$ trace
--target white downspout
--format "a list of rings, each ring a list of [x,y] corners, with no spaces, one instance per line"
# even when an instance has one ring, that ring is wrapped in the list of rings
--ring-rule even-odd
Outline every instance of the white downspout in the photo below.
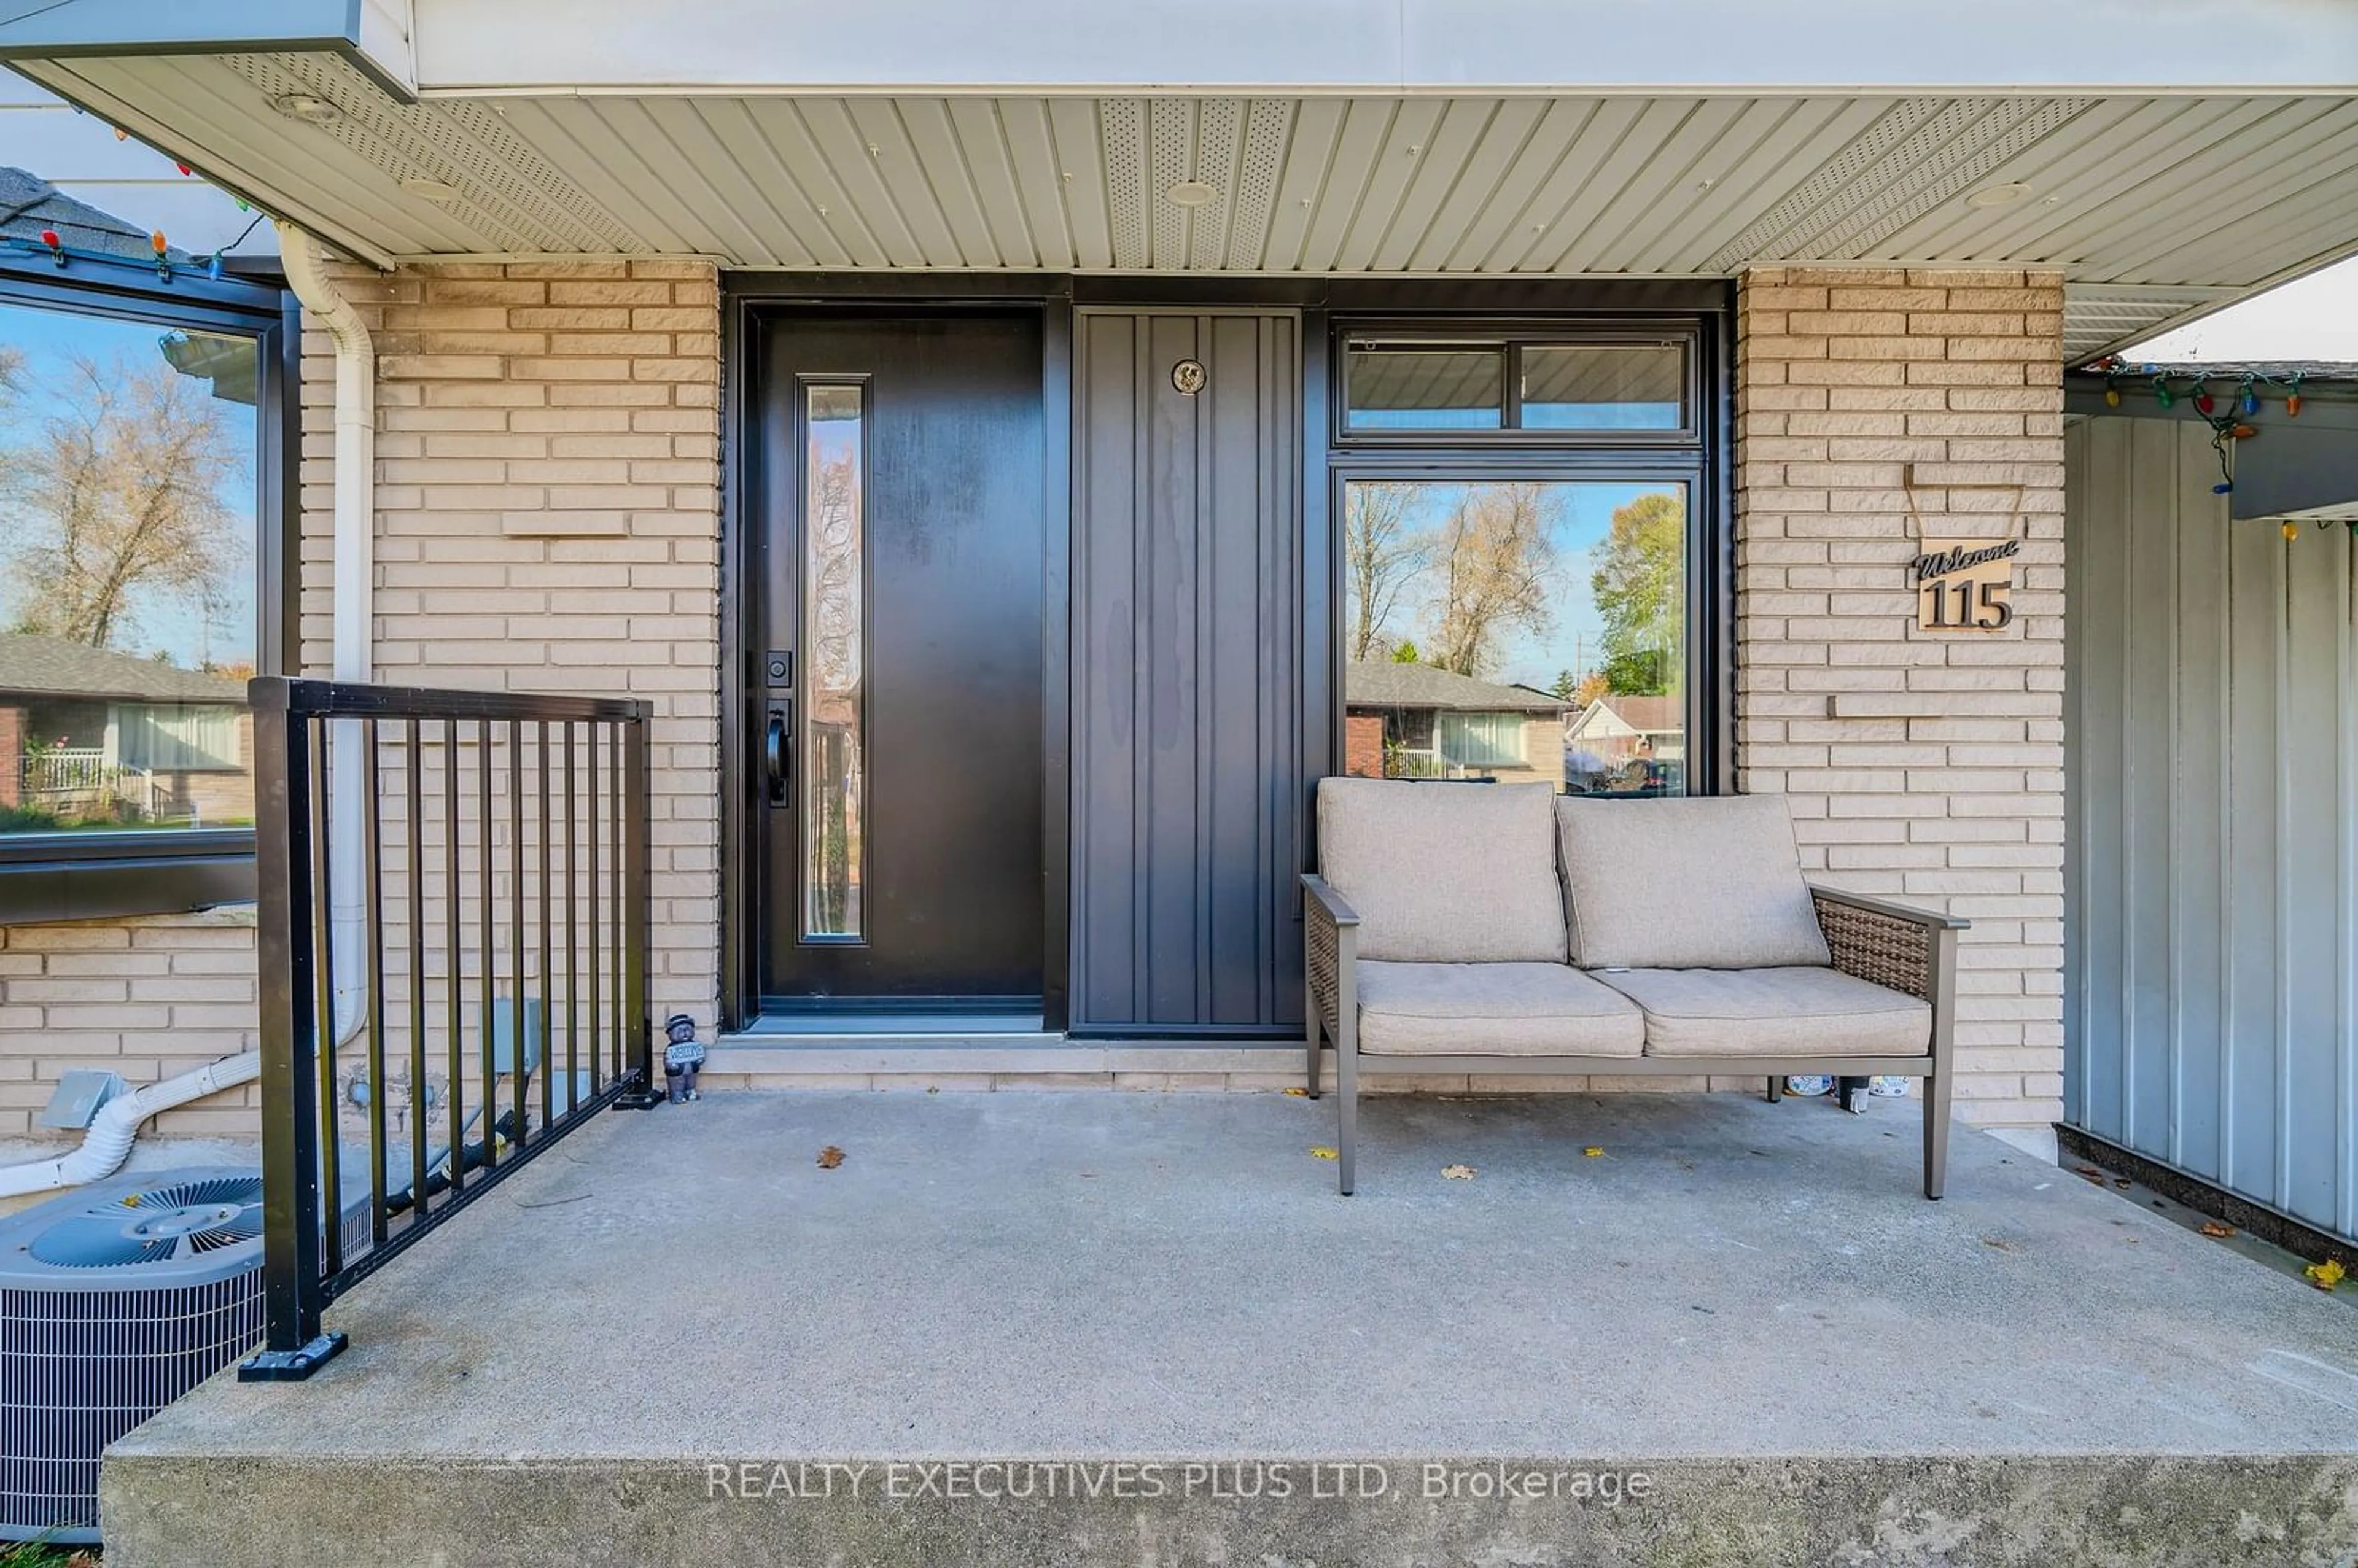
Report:
[[[328,330],[334,348],[333,450],[332,676],[337,682],[365,682],[371,678],[373,609],[374,351],[369,330],[358,312],[326,276],[324,254],[313,236],[283,220],[277,223],[287,284],[308,314]],[[358,724],[342,720],[330,731],[330,847],[333,1032],[339,1044],[350,1040],[364,1023],[369,985],[362,961],[365,925],[361,833],[365,804]]]
[[[286,277],[306,311],[328,330],[334,345],[333,676],[338,681],[365,682],[372,675],[375,354],[366,324],[326,277],[324,254],[309,234],[281,221],[278,225]],[[158,1112],[257,1079],[261,1054],[251,1051],[118,1097],[101,1108],[77,1150],[61,1157],[0,1169],[0,1197],[83,1184],[110,1175],[124,1163],[140,1125]],[[364,808],[357,724],[341,723],[331,734],[330,870],[333,884],[334,1033],[339,1044],[351,1039],[365,1022],[368,983],[361,955],[365,927],[361,829]]]

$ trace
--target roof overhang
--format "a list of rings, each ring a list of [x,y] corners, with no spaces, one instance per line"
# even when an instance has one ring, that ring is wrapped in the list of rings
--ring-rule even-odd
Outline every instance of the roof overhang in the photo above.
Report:
[[[2358,10],[2278,0],[2210,1],[1887,5],[1909,27],[1835,31],[1829,0],[1778,7],[1785,43],[1737,49],[1765,8],[1704,0],[1631,0],[1601,44],[1530,0],[1344,0],[1252,9],[1260,30],[1211,27],[1228,0],[1014,0],[990,10],[994,38],[1017,38],[1032,64],[1022,89],[973,84],[1015,73],[1006,41],[967,50],[964,85],[946,85],[969,7],[895,0],[852,7],[711,0],[649,12],[598,0],[514,0],[498,7],[382,0],[216,0],[160,8],[129,0],[0,1],[0,59],[230,189],[376,265],[425,257],[702,254],[735,266],[797,269],[1516,276],[1725,276],[1754,265],[2055,266],[2067,276],[2067,354],[2075,360],[2154,334],[2358,249]],[[1671,59],[1738,85],[1650,88],[1633,79],[1646,40],[1709,16],[1726,25]],[[2013,86],[1970,86],[2001,33],[2017,64]],[[1603,84],[1546,89],[1490,56],[1501,38],[1525,41],[1520,72]],[[1336,62],[1317,79],[1303,17],[1313,13]],[[334,106],[324,124],[284,114],[290,94]],[[1245,81],[1246,63],[1298,77],[1281,89]],[[1153,86],[1146,70],[1176,62],[1187,87]],[[1168,200],[1183,180],[1210,188],[1201,207]],[[1910,87],[1856,86],[1873,72],[1914,81]],[[1174,26],[1191,15],[1223,48]],[[1958,80],[1926,84],[1924,60]]]

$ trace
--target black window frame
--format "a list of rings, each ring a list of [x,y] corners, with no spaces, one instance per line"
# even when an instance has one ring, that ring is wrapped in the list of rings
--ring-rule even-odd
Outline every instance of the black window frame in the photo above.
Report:
[[[0,304],[111,320],[251,338],[258,359],[254,455],[256,610],[254,664],[257,675],[290,674],[298,664],[299,380],[301,327],[298,305],[276,276],[258,270],[214,276],[207,267],[69,252],[61,266],[46,248],[0,241]],[[254,898],[254,831],[250,827],[0,834],[0,925],[190,912]]]
[[[1598,311],[1563,316],[1489,314],[1444,317],[1339,312],[1329,320],[1325,472],[1326,564],[1329,772],[1339,772],[1346,751],[1344,627],[1346,487],[1355,481],[1679,482],[1688,485],[1684,794],[1703,795],[1734,793],[1734,579],[1732,327],[1725,310],[1672,314]],[[1516,393],[1520,345],[1654,343],[1671,336],[1683,341],[1685,416],[1681,429],[1447,428],[1368,431],[1348,428],[1347,359],[1352,342],[1507,343],[1507,395]]]

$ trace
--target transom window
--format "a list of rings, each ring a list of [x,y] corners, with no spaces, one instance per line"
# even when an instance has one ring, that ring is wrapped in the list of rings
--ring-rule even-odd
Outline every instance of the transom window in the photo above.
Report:
[[[1370,334],[1346,336],[1342,435],[1350,438],[1431,435],[1450,438],[1520,432],[1562,437],[1650,432],[1677,435],[1694,428],[1691,343],[1685,336],[1622,337],[1554,341]]]

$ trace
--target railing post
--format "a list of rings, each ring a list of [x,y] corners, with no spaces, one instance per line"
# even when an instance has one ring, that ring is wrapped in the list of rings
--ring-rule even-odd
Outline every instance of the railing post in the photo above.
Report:
[[[616,1104],[633,1108],[650,1108],[665,1099],[653,1060],[653,1030],[647,1012],[648,931],[652,889],[650,868],[651,758],[649,729],[653,705],[642,700],[623,729],[624,749],[621,759],[624,789],[622,851],[625,868],[622,902],[623,973],[617,978],[622,992],[625,1043],[637,1085],[621,1096]]]
[[[259,809],[256,814],[257,939],[263,1105],[265,1347],[239,1366],[240,1380],[286,1380],[305,1379],[345,1346],[345,1335],[323,1332],[322,1217],[315,996],[324,979],[314,964],[313,925],[319,891],[311,886],[312,792],[321,784],[312,776],[305,716],[296,707],[286,677],[259,677],[250,683]]]

